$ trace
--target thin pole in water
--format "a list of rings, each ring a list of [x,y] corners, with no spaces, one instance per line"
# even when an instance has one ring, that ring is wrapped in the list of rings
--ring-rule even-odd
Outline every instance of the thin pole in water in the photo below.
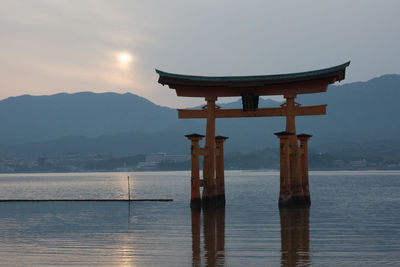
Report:
[[[130,202],[130,177],[129,176],[127,177],[128,183],[128,199]]]

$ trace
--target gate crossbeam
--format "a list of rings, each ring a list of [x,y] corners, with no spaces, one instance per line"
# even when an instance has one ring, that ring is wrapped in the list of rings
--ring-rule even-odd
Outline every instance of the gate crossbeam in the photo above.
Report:
[[[287,107],[278,107],[274,108],[259,108],[254,111],[244,111],[241,109],[215,109],[215,118],[226,118],[249,117],[267,117],[286,116],[287,111]],[[326,105],[317,105],[315,106],[301,106],[295,107],[295,116],[321,115],[326,115]],[[178,118],[183,119],[207,118],[207,113],[206,109],[178,109]]]

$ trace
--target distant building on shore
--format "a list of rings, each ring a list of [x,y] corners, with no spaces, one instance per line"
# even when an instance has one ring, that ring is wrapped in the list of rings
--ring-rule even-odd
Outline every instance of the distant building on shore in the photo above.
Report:
[[[362,160],[351,161],[350,163],[351,167],[355,167],[360,168],[365,167],[367,166],[367,162],[366,159],[362,159]]]
[[[167,153],[163,152],[157,152],[159,153],[154,153],[146,155],[145,157],[145,161],[143,162],[139,162],[137,166],[138,171],[139,170],[152,170],[156,169],[159,164],[163,162],[168,163],[179,163],[184,162],[190,160],[190,156],[188,155],[168,155]]]

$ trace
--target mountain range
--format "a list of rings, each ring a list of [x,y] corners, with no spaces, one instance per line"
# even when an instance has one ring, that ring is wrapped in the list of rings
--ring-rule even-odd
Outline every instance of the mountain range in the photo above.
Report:
[[[47,96],[34,96],[26,95],[8,98],[0,101],[0,156],[28,156],[35,157],[44,153],[48,155],[56,155],[68,153],[111,153],[115,155],[131,155],[156,152],[187,153],[189,148],[189,142],[184,138],[185,134],[196,132],[201,134],[205,132],[205,119],[179,120],[175,109],[157,105],[146,99],[133,94],[101,93],[82,92],[73,94],[64,93]],[[328,104],[326,116],[296,117],[296,124],[298,133],[304,132],[313,135],[310,145],[312,149],[324,151],[344,144],[380,141],[400,142],[400,118],[400,105],[396,102],[400,97],[400,75],[385,75],[368,81],[329,86],[326,93],[299,95],[296,101],[303,105],[311,105]],[[216,119],[216,133],[230,137],[225,146],[227,152],[245,152],[278,145],[278,140],[272,133],[284,130],[285,124],[284,118],[252,118]],[[280,106],[281,102],[260,98],[260,107]],[[223,108],[241,108],[241,99],[231,103],[219,105]]]

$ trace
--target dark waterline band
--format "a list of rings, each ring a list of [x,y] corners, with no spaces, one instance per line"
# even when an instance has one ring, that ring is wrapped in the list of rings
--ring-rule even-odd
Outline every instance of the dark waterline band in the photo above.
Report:
[[[172,199],[129,199],[131,200],[123,199],[41,199],[37,200],[33,199],[0,199],[0,202],[171,202],[174,200]]]

